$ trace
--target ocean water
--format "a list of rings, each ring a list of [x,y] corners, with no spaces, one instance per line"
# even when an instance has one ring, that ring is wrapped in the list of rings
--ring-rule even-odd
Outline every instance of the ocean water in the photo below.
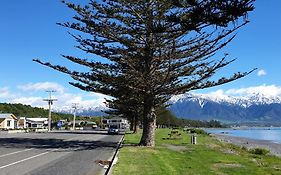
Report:
[[[281,128],[275,128],[272,127],[268,128],[255,128],[231,129],[232,128],[226,129],[207,129],[205,130],[209,133],[218,134],[224,134],[232,136],[249,138],[252,139],[264,140],[269,141],[276,143],[280,143],[281,145]]]

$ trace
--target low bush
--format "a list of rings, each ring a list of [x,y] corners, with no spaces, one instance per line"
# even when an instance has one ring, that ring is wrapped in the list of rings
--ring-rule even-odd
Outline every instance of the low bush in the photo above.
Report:
[[[244,151],[248,151],[247,147],[243,146],[240,148]]]
[[[192,134],[197,133],[195,134],[207,135],[208,133],[202,129],[188,129],[190,130],[186,130],[188,131]]]
[[[248,151],[252,154],[261,155],[267,155],[270,151],[266,149],[262,148],[253,148]]]
[[[240,151],[242,148],[240,146],[233,144],[229,143],[231,144],[228,144],[230,149],[233,150]]]

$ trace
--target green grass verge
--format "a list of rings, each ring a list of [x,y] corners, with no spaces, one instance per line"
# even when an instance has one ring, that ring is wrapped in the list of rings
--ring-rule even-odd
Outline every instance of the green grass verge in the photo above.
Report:
[[[163,139],[161,138],[167,138],[171,130],[167,129],[157,129],[156,134],[156,145],[154,148],[150,148],[134,146],[127,146],[125,145],[138,144],[141,134],[126,134],[123,144],[125,144],[120,150],[118,163],[113,168],[113,175],[184,175],[224,175],[228,174],[235,175],[264,175],[281,174],[281,159],[275,156],[259,155],[251,154],[247,150],[231,144],[222,143],[207,135],[197,135],[198,143],[197,145],[190,145],[190,135],[180,130],[182,138],[173,140]]]

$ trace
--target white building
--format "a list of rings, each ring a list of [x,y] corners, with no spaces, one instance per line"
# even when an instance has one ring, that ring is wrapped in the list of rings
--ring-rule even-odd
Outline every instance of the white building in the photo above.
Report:
[[[102,122],[104,124],[108,127],[114,126],[118,126],[116,127],[120,129],[125,129],[129,128],[129,123],[127,119],[122,118],[118,117],[113,117],[115,118],[107,119],[103,119]]]
[[[26,127],[29,128],[36,128],[34,129],[39,128],[47,128],[48,124],[48,118],[26,118]]]
[[[7,113],[5,114],[0,114],[0,129],[6,129],[4,130],[13,129],[17,128],[17,120],[16,116],[10,113],[9,114]]]

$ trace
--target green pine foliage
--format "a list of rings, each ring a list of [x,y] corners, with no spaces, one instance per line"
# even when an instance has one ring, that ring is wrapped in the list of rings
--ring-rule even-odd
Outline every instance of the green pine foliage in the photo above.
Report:
[[[254,9],[253,4],[254,0],[219,0],[140,0],[136,1],[128,0],[106,0],[102,1],[92,0],[85,6],[63,1],[65,5],[76,13],[69,22],[57,23],[61,26],[71,30],[71,35],[77,42],[76,47],[89,56],[85,58],[69,55],[63,55],[64,59],[83,66],[85,70],[74,70],[69,67],[54,64],[36,59],[34,61],[71,76],[74,81],[69,84],[86,91],[101,93],[117,99],[117,103],[123,105],[123,99],[129,98],[140,97],[138,102],[141,106],[142,112],[143,136],[139,145],[154,146],[155,126],[156,118],[155,109],[169,100],[171,96],[188,92],[192,90],[201,89],[221,85],[241,78],[254,71],[237,72],[227,77],[218,75],[218,71],[232,63],[236,59],[228,59],[228,54],[216,55],[217,51],[224,47],[234,39],[238,30],[249,22],[247,18],[248,13]]]

